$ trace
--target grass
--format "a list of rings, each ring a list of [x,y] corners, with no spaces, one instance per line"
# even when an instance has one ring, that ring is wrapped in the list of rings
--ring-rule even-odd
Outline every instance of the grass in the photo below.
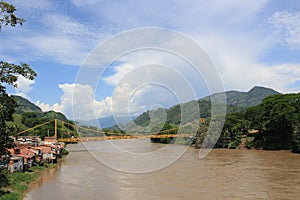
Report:
[[[0,191],[0,200],[22,200],[24,197],[29,188],[30,183],[34,182],[34,181],[40,177],[40,173],[41,171],[55,166],[55,164],[45,164],[42,166],[35,166],[30,168],[30,172],[18,173],[9,173],[8,177],[10,184],[11,185],[6,188],[5,187],[5,191]]]
[[[8,200],[12,199],[13,200],[17,200],[22,199],[25,193],[29,188],[29,183],[34,181],[38,176],[39,178],[39,174],[30,172],[27,172],[23,173],[9,173],[8,177],[10,184],[11,185],[7,188],[5,193],[4,191],[0,197],[0,200]]]

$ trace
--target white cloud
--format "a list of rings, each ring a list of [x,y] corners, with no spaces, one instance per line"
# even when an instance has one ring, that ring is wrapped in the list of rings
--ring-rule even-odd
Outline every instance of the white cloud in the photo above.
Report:
[[[7,35],[8,38],[0,39],[1,43],[7,47],[5,50],[5,54],[15,54],[14,58],[18,60],[37,61],[53,61],[61,64],[74,65],[79,66],[91,49],[95,46],[98,41],[99,37],[98,31],[94,24],[89,24],[89,22],[69,13],[64,12],[61,6],[67,6],[66,2],[58,4],[54,3],[51,1],[40,1],[36,0],[20,1],[16,0],[13,4],[18,8],[18,15],[23,17],[27,20],[23,27],[19,31],[14,33],[8,32]]]
[[[18,11],[18,12],[22,12],[22,10],[30,10],[34,12],[39,12],[39,11],[43,12],[43,11],[51,9],[53,7],[52,2],[53,1],[42,0],[44,1],[36,0],[25,0],[27,1],[19,0],[11,0],[12,4],[15,5]]]
[[[33,51],[36,58],[40,57],[41,58],[46,58],[56,60],[56,62],[72,65],[79,65],[83,60],[87,54],[82,48],[81,44],[77,42],[77,41],[67,37],[47,36],[40,36],[38,37],[34,37],[30,38],[22,39],[22,43],[27,46],[31,46],[31,51]]]
[[[44,103],[40,101],[36,101],[35,104],[36,105],[41,108],[42,111],[45,112],[52,110],[52,107],[48,104]]]
[[[281,37],[285,44],[289,46],[292,49],[300,49],[300,12],[276,11],[269,20],[269,24],[270,22],[275,28],[275,29],[281,33]]]
[[[18,95],[24,97],[24,98],[28,98],[27,94],[32,90],[32,86],[35,82],[34,80],[30,80],[25,78],[22,76],[18,76],[18,79],[16,83],[17,84],[17,88],[15,88],[15,95]]]
[[[45,21],[44,26],[46,26],[48,30],[49,30],[56,35],[60,35],[69,36],[75,38],[83,39],[86,38],[92,39],[97,36],[95,32],[93,27],[88,25],[88,23],[84,24],[73,19],[68,16],[62,14],[52,13],[50,14],[44,15],[42,20]]]
[[[111,114],[111,97],[108,97],[101,101],[97,101],[94,97],[95,96],[93,88],[89,85],[73,84],[60,84],[59,87],[63,93],[60,102],[52,105],[46,104],[39,101],[35,103],[44,111],[51,110],[64,113],[68,118],[81,121],[81,120],[85,121],[101,117],[110,116]]]
[[[102,0],[84,0],[86,1],[78,0],[73,0],[73,2],[75,5],[81,7],[79,6],[93,5],[93,4],[102,2]]]
[[[112,75],[105,78],[104,77],[104,81],[107,83],[105,84],[113,85],[117,85],[125,75],[134,69],[135,67],[130,64],[126,63],[121,65],[120,65],[114,69],[116,73],[115,73]]]
[[[289,85],[300,79],[299,68],[300,70],[300,63],[290,63],[276,64],[276,65],[259,62],[260,56],[272,46],[271,40],[262,40],[258,37],[252,37],[246,34],[235,36],[235,38],[229,37],[222,35],[211,33],[209,37],[201,38],[198,40],[203,42],[209,55],[218,68],[224,83],[226,90],[233,90],[231,89],[246,91],[256,85],[269,87],[277,90],[281,92],[298,92],[297,88],[289,88]]]

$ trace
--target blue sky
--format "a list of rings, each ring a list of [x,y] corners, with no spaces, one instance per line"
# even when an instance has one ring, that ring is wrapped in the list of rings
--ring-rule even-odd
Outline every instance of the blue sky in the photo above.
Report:
[[[95,52],[99,44],[115,35],[135,28],[152,27],[165,28],[180,32],[193,40],[204,49],[215,65],[223,82],[224,89],[246,91],[257,85],[270,87],[284,93],[300,91],[300,2],[292,0],[270,0],[254,1],[232,0],[213,1],[203,0],[192,1],[178,0],[150,1],[78,0],[9,0],[17,9],[17,15],[26,19],[26,24],[14,28],[4,27],[1,32],[1,40],[0,54],[1,60],[17,63],[22,62],[28,63],[39,74],[33,82],[19,78],[19,86],[17,90],[9,87],[8,91],[12,94],[19,94],[29,99],[45,110],[53,109],[62,112],[72,119],[74,106],[80,105],[80,112],[77,117],[83,119],[89,119],[113,115],[136,114],[151,108],[174,105],[180,101],[176,97],[185,94],[185,88],[175,94],[166,88],[155,85],[138,86],[133,80],[146,79],[140,76],[146,73],[154,74],[167,82],[175,82],[168,76],[175,71],[164,70],[158,67],[149,67],[150,71],[146,72],[147,68],[141,65],[152,64],[170,65],[169,70],[173,68],[188,80],[190,85],[194,90],[195,95],[186,95],[184,101],[205,96],[210,92],[205,85],[205,78],[196,77],[186,64],[174,57],[161,52],[148,51],[138,52],[123,56],[109,65],[99,79],[97,87],[89,85],[89,78],[84,82],[78,82],[78,75],[85,66],[91,52]],[[77,94],[73,94],[74,88],[78,88]],[[125,45],[126,41],[122,41],[120,45]]]

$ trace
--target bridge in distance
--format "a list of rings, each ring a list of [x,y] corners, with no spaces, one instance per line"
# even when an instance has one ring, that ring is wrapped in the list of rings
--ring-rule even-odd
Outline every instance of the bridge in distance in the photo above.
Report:
[[[166,134],[166,133],[171,131],[174,129],[165,130],[155,134],[139,134],[125,135],[127,134],[121,135],[114,135],[117,133],[111,132],[105,132],[101,130],[90,129],[88,128],[72,124],[61,120],[55,119],[54,119],[28,129],[20,132],[19,131],[18,135],[21,135],[47,124],[54,123],[54,136],[52,136],[60,142],[71,143],[76,143],[82,141],[90,141],[111,140],[130,139],[151,138],[180,138],[178,137],[185,138],[189,138],[193,137],[193,134],[180,133],[176,134]],[[58,122],[62,122],[61,123],[70,127],[71,126],[75,129],[80,130],[78,129],[82,129],[86,131],[96,132],[100,134],[100,136],[86,137],[84,137],[82,133],[81,135],[83,136],[79,137],[71,137],[57,138],[58,134],[57,133],[57,126]]]

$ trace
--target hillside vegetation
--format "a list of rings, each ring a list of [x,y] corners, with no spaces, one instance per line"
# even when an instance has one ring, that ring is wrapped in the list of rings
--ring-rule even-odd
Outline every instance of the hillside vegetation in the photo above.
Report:
[[[300,153],[300,93],[297,94],[280,94],[268,96],[259,105],[247,108],[245,112],[232,113],[226,116],[225,123],[220,137],[215,147],[236,148],[249,148],[271,150],[291,150],[294,152]],[[194,145],[199,148],[203,145],[204,138],[206,134],[207,129],[200,130],[200,127],[194,141]]]
[[[211,117],[211,99],[216,102],[222,104],[221,100],[224,99],[224,95],[226,95],[226,100],[227,106],[226,110],[227,114],[245,111],[247,107],[257,105],[262,102],[265,97],[275,94],[279,94],[279,93],[271,89],[255,86],[257,87],[252,88],[249,92],[245,92],[231,91],[223,93],[217,93],[199,100],[198,101],[194,100],[186,103],[175,105],[168,109],[163,109],[167,116],[166,123],[171,124],[183,124],[181,117],[182,115],[182,108],[184,108],[184,111],[189,114],[184,116],[188,119],[183,119],[189,123],[192,119],[207,118]],[[145,112],[136,118],[134,121],[137,125],[142,126],[147,126],[150,122],[150,112],[152,112],[152,115],[155,116],[160,115],[155,113],[163,112],[161,108],[153,111],[149,111]],[[199,110],[194,108],[199,105]],[[200,110],[200,115],[198,114]]]
[[[229,91],[225,92],[226,98],[226,103],[229,105],[233,105],[241,107],[246,107],[255,106],[262,102],[263,99],[268,96],[280,93],[272,89],[263,87],[256,86],[247,92],[233,91]],[[208,96],[202,99],[203,100],[209,101],[212,99],[218,102],[222,101],[224,94],[225,93],[217,93],[210,96]]]
[[[58,112],[52,111],[43,112],[40,108],[28,100],[22,97],[18,96],[13,96],[18,104],[15,114],[13,114],[13,122],[7,122],[11,130],[12,135],[18,134],[20,132],[43,123],[56,119],[61,119],[59,120],[65,121],[72,124],[73,122],[68,120],[64,114]],[[54,135],[54,123],[50,123],[23,134],[26,135],[37,135],[42,137]],[[58,123],[57,127],[58,131],[58,137],[68,137],[77,133],[71,126],[66,126],[62,124]]]

